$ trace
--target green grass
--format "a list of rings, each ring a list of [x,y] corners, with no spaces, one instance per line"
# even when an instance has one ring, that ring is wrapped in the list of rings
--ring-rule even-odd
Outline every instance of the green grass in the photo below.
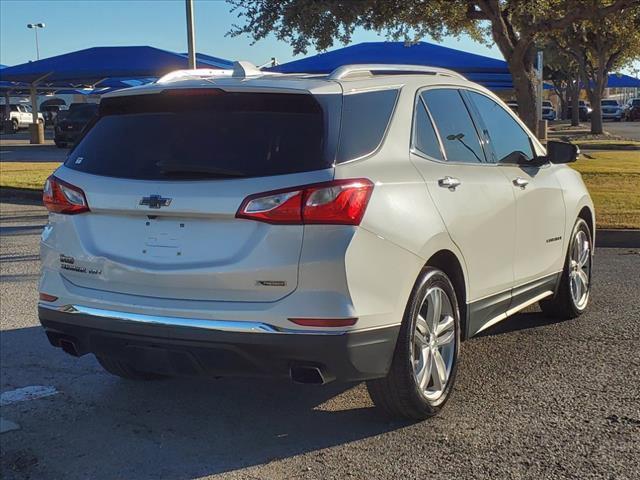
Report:
[[[583,179],[592,197],[596,210],[596,220],[599,228],[640,228],[640,151],[591,151],[581,157],[579,161],[571,165],[582,174]]]
[[[590,151],[583,155],[579,161],[570,165],[581,173],[595,204],[598,228],[640,228],[640,151]],[[59,164],[55,162],[32,163],[22,162],[2,162],[0,166],[0,187],[8,187],[40,190],[46,179]]]
[[[8,187],[37,190],[41,190],[47,177],[61,164],[57,162],[0,162],[0,187]]]

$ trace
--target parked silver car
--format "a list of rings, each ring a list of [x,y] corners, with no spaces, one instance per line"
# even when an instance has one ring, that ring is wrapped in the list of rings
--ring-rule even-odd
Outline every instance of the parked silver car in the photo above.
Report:
[[[578,172],[562,164],[576,160],[575,146],[549,141],[547,151],[509,108],[492,93],[449,70],[401,65],[344,65],[329,75],[265,74],[241,61],[229,72],[180,71],[151,85],[115,92],[102,99],[99,116],[45,186],[44,201],[51,215],[42,235],[39,317],[52,344],[73,355],[95,354],[107,371],[132,380],[180,374],[275,376],[306,383],[365,380],[375,404],[394,415],[420,419],[437,413],[451,395],[462,342],[537,301],[547,313],[568,319],[584,312],[589,298],[595,222],[593,204]]]
[[[625,114],[623,106],[615,99],[606,99],[601,101],[602,115],[603,121],[608,119],[616,121],[620,121],[624,119]]]

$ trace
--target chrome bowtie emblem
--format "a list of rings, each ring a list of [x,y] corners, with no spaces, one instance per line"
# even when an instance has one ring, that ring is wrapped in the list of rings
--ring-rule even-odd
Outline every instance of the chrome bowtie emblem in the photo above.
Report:
[[[142,198],[139,204],[146,206],[153,209],[160,209],[158,208],[169,206],[172,200],[171,198],[165,198],[159,195],[150,195],[150,196]]]

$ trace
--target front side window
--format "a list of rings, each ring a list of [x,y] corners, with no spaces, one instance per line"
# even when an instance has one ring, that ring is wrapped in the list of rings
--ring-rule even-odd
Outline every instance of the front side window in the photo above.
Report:
[[[501,107],[498,103],[486,96],[475,92],[467,92],[473,102],[484,124],[484,134],[489,143],[493,163],[510,163],[517,162],[523,154],[528,161],[534,158],[531,142],[528,135],[510,114]]]
[[[422,95],[437,128],[443,143],[447,161],[453,162],[476,163],[485,163],[486,160],[473,122],[459,92],[453,89],[438,89],[425,91]]]

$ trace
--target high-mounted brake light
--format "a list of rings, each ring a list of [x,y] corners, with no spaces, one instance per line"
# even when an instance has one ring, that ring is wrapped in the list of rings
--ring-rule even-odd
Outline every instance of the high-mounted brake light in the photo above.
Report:
[[[43,202],[46,208],[51,212],[65,214],[77,214],[90,211],[88,205],[84,192],[79,188],[61,180],[53,175],[46,180],[43,191]]]
[[[332,224],[359,225],[365,212],[374,185],[369,179],[348,179],[308,185],[280,190],[260,193],[245,198],[236,214],[236,218],[243,218],[275,224]]]

